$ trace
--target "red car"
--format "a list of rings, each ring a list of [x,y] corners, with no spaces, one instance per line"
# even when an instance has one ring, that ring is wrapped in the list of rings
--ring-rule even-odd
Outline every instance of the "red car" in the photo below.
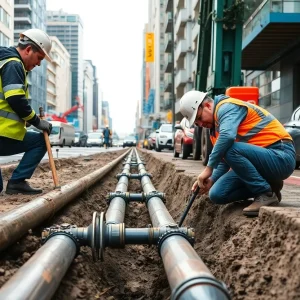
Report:
[[[181,124],[176,124],[175,127],[176,130],[174,138],[174,157],[179,157],[179,154],[182,154],[182,159],[187,159],[190,154],[192,153],[193,149],[193,140],[194,130],[193,125],[190,129],[188,120],[184,117],[180,123]]]

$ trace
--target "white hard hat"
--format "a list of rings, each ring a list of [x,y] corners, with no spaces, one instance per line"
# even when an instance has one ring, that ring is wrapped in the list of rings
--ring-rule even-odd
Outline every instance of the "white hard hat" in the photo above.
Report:
[[[190,91],[186,93],[185,93],[180,100],[180,111],[183,116],[187,119],[191,127],[196,119],[197,112],[199,107],[205,98],[207,94],[207,93],[202,92],[198,91]]]
[[[31,40],[38,48],[39,48],[44,52],[46,60],[50,61],[51,62],[52,61],[50,56],[49,55],[52,46],[50,38],[45,32],[39,29],[29,29],[20,34],[20,38],[19,42],[23,44],[30,43]]]

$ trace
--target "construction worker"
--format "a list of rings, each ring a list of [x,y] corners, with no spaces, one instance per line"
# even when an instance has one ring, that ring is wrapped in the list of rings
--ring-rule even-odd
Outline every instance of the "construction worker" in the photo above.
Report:
[[[280,122],[271,114],[261,107],[223,95],[218,96],[213,100],[205,93],[197,91],[189,91],[180,99],[180,111],[188,120],[192,124],[210,129],[211,140],[214,146],[207,165],[198,177],[192,188],[194,192],[199,184],[201,194],[209,192],[210,200],[217,204],[225,204],[236,201],[254,198],[252,204],[243,210],[244,215],[257,217],[260,207],[264,206],[277,205],[281,199],[281,192],[283,181],[291,175],[295,167],[295,148],[291,137],[286,131]]]
[[[26,78],[28,72],[35,67],[40,65],[41,61],[45,58],[50,61],[51,40],[47,34],[41,30],[37,29],[29,29],[20,34],[20,38],[17,47],[0,47],[0,117],[0,155],[5,156],[12,155],[25,152],[25,153],[17,167],[13,172],[11,177],[7,184],[6,191],[7,194],[15,194],[19,193],[26,194],[35,194],[42,193],[42,189],[36,189],[31,187],[25,179],[30,179],[34,171],[46,152],[46,147],[43,133],[30,131],[26,131],[25,122],[37,128],[50,134],[52,126],[49,122],[40,119],[28,103],[28,86]],[[3,183],[1,173],[0,174],[0,189],[3,190]]]
[[[106,125],[105,129],[103,131],[104,147],[107,148],[108,148],[110,144],[111,132],[108,125]]]

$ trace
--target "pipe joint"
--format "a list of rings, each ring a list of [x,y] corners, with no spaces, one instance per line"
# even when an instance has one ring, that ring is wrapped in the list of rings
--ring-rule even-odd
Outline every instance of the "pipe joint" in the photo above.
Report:
[[[146,205],[148,205],[149,200],[154,197],[157,197],[161,199],[163,203],[166,203],[165,193],[160,192],[156,191],[152,191],[148,193],[145,193],[146,199],[145,198],[146,202]]]
[[[210,295],[210,297],[204,299],[211,299],[230,300],[231,298],[228,291],[226,286],[223,282],[219,281],[213,277],[204,275],[204,276],[195,277],[189,278],[181,283],[179,286],[174,289],[171,296],[171,300],[189,299],[189,293],[193,290],[200,292],[201,291],[206,294]]]
[[[115,191],[117,192],[112,192],[107,194],[106,199],[108,205],[110,205],[111,201],[115,198],[118,197],[123,199],[127,205],[128,204],[129,204],[130,197],[130,193],[126,192]]]
[[[181,227],[182,228],[178,228],[170,229],[160,236],[159,240],[157,245],[159,254],[161,257],[161,247],[164,241],[168,238],[172,236],[180,236],[184,238],[190,243],[193,248],[194,244],[194,229]]]
[[[138,174],[124,173],[120,173],[116,175],[116,178],[119,180],[121,176],[125,176],[129,179],[136,179],[140,180],[145,176],[149,176],[147,177],[152,178],[152,174],[146,173],[140,174],[140,173]]]
[[[74,243],[76,247],[76,256],[79,254],[81,245],[80,240],[72,231],[73,230],[77,231],[77,226],[68,224],[69,223],[62,223],[64,224],[52,226],[48,228],[45,228],[42,232],[42,244],[44,244],[50,239],[55,236],[62,235],[69,237]]]

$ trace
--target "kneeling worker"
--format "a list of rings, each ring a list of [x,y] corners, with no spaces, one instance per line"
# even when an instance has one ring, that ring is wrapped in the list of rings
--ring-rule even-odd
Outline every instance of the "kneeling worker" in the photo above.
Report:
[[[25,180],[30,178],[46,152],[46,146],[43,133],[26,131],[25,121],[43,131],[47,131],[49,135],[52,128],[52,124],[39,118],[29,104],[28,99],[28,86],[26,78],[27,72],[31,71],[34,67],[39,66],[42,60],[46,57],[47,60],[51,61],[49,54],[51,49],[51,41],[48,35],[40,29],[30,29],[20,34],[19,42],[17,47],[0,47],[0,116],[0,156],[7,156],[25,152],[18,166],[14,171],[7,185],[6,194],[15,194],[19,193],[26,194],[34,194],[41,193],[42,189],[33,189]],[[3,188],[3,182],[0,170],[0,192]]]
[[[198,91],[189,91],[180,99],[180,112],[192,124],[210,129],[211,140],[214,146],[207,165],[194,184],[191,190],[195,191],[198,184],[202,194],[209,192],[210,200],[217,204],[227,204],[232,202],[254,198],[254,202],[243,210],[244,215],[257,217],[260,207],[265,206],[277,205],[281,199],[281,190],[283,186],[283,180],[291,175],[295,167],[295,150],[292,138],[277,119],[267,111],[259,106],[223,95],[216,96],[214,101],[205,93]]]

